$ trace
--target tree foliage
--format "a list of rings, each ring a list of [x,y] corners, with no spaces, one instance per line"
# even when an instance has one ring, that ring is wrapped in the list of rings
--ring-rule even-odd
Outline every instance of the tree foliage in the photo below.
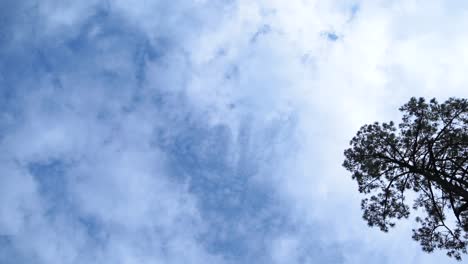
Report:
[[[399,109],[403,114],[402,122],[397,126],[392,122],[381,124],[377,122],[362,126],[350,143],[351,147],[344,152],[345,156],[344,167],[352,173],[352,177],[358,184],[359,191],[367,196],[362,200],[363,217],[370,226],[376,226],[386,232],[395,225],[397,219],[408,218],[411,212],[416,215],[417,226],[413,231],[412,237],[421,244],[423,251],[431,252],[435,249],[446,250],[446,254],[459,260],[467,253],[468,235],[468,99],[451,98],[440,105],[434,98],[429,103],[422,98],[413,98]],[[410,205],[406,200],[414,200]]]

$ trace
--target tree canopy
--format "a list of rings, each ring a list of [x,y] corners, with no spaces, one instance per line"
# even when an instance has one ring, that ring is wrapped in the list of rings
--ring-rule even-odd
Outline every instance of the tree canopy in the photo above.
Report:
[[[428,102],[423,98],[412,98],[399,109],[403,114],[402,121],[397,127],[394,122],[382,123],[377,122],[362,126],[350,143],[351,147],[344,152],[345,158],[343,166],[352,173],[352,178],[358,183],[358,191],[366,195],[361,204],[364,218],[370,226],[375,226],[386,232],[395,225],[396,220],[409,217],[410,213],[415,215],[416,224],[412,237],[421,244],[423,251],[431,252],[435,249],[445,250],[448,255],[459,260],[467,253],[468,233],[468,99],[452,98],[440,104],[435,98]],[[413,201],[410,205],[407,200]]]

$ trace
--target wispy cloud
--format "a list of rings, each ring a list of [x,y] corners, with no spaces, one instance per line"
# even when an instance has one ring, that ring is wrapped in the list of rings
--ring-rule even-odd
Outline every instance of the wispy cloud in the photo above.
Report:
[[[426,255],[410,237],[410,222],[404,222],[387,235],[366,227],[360,217],[359,198],[348,174],[341,169],[342,151],[357,128],[365,122],[398,118],[397,108],[411,96],[467,96],[465,71],[467,7],[456,1],[428,1],[423,7],[416,1],[198,1],[180,0],[169,3],[162,1],[7,1],[0,3],[0,221],[0,262],[31,263],[266,263],[433,263],[450,261],[441,254]]]

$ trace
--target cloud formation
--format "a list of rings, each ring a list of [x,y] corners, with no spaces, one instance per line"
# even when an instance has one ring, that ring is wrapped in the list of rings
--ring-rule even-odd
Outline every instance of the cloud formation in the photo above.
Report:
[[[232,1],[228,0],[128,1],[5,1],[0,4],[0,217],[0,263],[394,263],[450,263],[442,253],[424,254],[410,237],[411,221],[402,222],[388,235],[367,227],[362,220],[356,188],[341,166],[343,149],[360,125],[377,120],[398,119],[397,108],[411,96],[446,98],[450,96],[466,97],[468,80],[465,74],[467,6],[455,1],[412,1]]]

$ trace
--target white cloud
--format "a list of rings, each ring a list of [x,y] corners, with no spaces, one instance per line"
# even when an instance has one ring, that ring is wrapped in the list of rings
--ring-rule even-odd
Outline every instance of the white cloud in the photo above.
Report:
[[[377,120],[398,119],[397,108],[412,96],[445,98],[449,96],[466,97],[468,80],[464,72],[467,67],[466,6],[459,6],[453,1],[363,1],[356,3],[349,1],[180,1],[169,4],[158,1],[117,1],[99,7],[114,19],[118,30],[95,20],[97,3],[90,1],[62,4],[52,1],[41,2],[37,16],[46,30],[38,35],[37,45],[55,49],[56,55],[50,50],[52,69],[47,73],[31,70],[17,86],[20,109],[13,131],[2,138],[2,177],[0,181],[0,234],[11,236],[22,254],[35,255],[45,263],[73,263],[85,259],[89,262],[144,263],[155,261],[167,263],[222,263],[224,259],[212,252],[199,240],[200,234],[209,232],[214,219],[205,219],[202,210],[203,199],[190,190],[191,181],[180,181],[186,175],[175,175],[170,150],[163,148],[182,134],[196,134],[189,122],[196,122],[207,131],[227,129],[225,137],[208,136],[194,147],[199,163],[221,154],[230,156],[220,160],[234,171],[255,170],[254,184],[273,187],[289,220],[300,230],[316,229],[313,238],[286,230],[251,235],[268,247],[266,258],[281,264],[315,260],[312,254],[327,255],[318,251],[307,252],[312,242],[327,246],[345,263],[377,262],[432,263],[449,261],[442,254],[426,255],[410,237],[410,221],[386,235],[368,228],[360,218],[359,195],[349,176],[340,166],[347,143],[360,125]],[[39,191],[40,183],[26,168],[29,163],[46,163],[57,158],[67,162],[65,187],[72,213],[65,211],[51,217],[47,212],[48,202]],[[237,228],[241,234],[250,232],[270,214],[265,213]],[[20,32],[9,47],[26,45],[30,36]],[[154,50],[142,52],[142,58],[135,58],[135,46],[146,43]],[[79,217],[94,221],[100,231],[90,229],[78,221]],[[138,62],[143,65],[144,81],[139,85],[135,74]],[[84,46],[75,50],[63,48],[74,40]],[[327,40],[327,31],[337,35],[336,41]],[[218,181],[230,180],[215,174],[209,177]],[[61,88],[53,87],[53,78],[59,79]],[[215,152],[217,146],[225,147],[226,151]],[[243,129],[250,131],[243,142]],[[273,237],[272,241],[262,241],[264,237]]]

